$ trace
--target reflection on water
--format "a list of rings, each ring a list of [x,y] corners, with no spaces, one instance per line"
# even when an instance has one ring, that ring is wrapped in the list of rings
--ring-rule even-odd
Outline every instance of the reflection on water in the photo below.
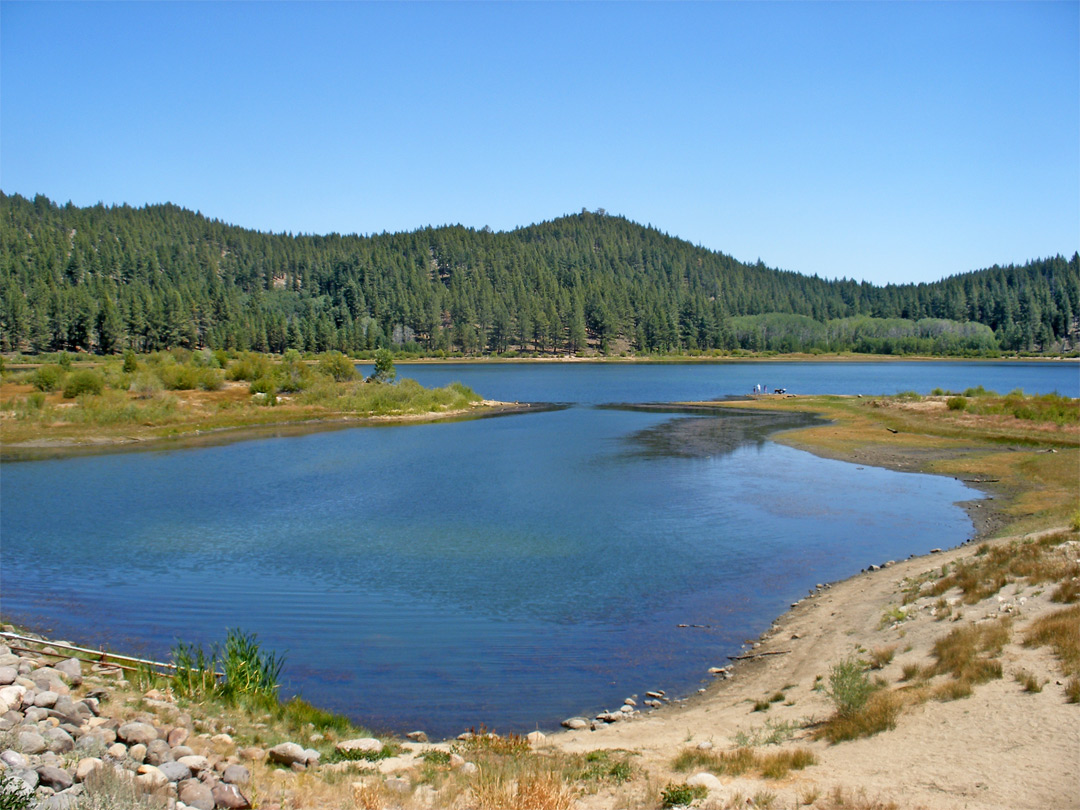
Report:
[[[714,413],[672,419],[631,434],[628,439],[638,447],[637,452],[651,456],[684,457],[688,458],[718,456],[730,453],[745,445],[763,446],[772,433],[823,423],[821,419],[809,414],[791,413],[766,413],[728,408],[719,415]],[[654,412],[695,412],[690,409],[663,409],[649,408]]]

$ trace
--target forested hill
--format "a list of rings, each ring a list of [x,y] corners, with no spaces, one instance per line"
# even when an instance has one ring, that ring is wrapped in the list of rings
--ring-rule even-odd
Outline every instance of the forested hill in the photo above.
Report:
[[[1076,351],[1080,310],[1080,256],[1058,257],[962,274],[932,284],[875,286],[851,281],[831,281],[744,263],[613,215],[584,212],[504,233],[453,226],[366,237],[267,234],[231,226],[173,205],[78,207],[0,193],[0,348],[6,351],[83,350],[105,352],[183,347],[357,352],[387,346],[423,353],[484,352],[637,353],[749,349],[993,355],[1000,351]]]

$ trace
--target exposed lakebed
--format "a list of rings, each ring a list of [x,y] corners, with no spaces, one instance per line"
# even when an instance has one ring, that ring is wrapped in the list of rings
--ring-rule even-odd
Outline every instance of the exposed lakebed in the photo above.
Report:
[[[686,693],[813,584],[850,575],[865,565],[959,543],[971,535],[971,523],[955,502],[979,496],[956,481],[851,465],[819,458],[767,441],[771,425],[690,414],[582,406],[496,419],[346,430],[193,449],[6,464],[2,475],[2,609],[5,615],[75,639],[162,657],[175,639],[212,643],[233,626],[256,632],[263,644],[287,655],[285,688],[378,728],[446,735],[483,722],[503,732],[555,727],[563,716],[617,707],[625,697],[655,689]],[[720,377],[698,384],[717,367],[593,366],[595,390],[583,393],[590,367],[567,367],[560,388],[558,367],[483,367],[480,378],[502,371],[496,391],[469,377],[469,367],[403,368],[408,376],[452,375],[492,398],[592,403],[608,401],[677,400],[743,393],[753,385]],[[866,387],[887,394],[913,385]],[[928,378],[922,390],[950,382]]]

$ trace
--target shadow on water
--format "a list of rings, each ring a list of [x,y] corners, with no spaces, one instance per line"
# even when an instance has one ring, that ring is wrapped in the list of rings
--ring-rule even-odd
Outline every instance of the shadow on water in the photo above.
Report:
[[[599,407],[606,409],[678,414],[682,416],[629,434],[626,439],[631,448],[627,450],[628,455],[645,457],[707,458],[729,454],[741,447],[749,445],[762,445],[776,432],[823,424],[828,421],[815,415],[798,413],[776,413],[733,409],[721,411],[693,406],[676,406],[660,404],[613,404]]]

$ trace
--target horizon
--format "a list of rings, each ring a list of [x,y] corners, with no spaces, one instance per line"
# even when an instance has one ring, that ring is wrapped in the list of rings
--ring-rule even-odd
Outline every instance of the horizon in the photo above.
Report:
[[[925,283],[976,270],[1080,250],[1080,4],[1064,2],[941,4],[722,3],[692,4],[45,3],[4,0],[0,4],[0,173],[9,192],[90,206],[174,204],[250,230],[273,233],[377,235],[434,227],[440,222],[504,232],[599,207],[711,251],[806,276],[887,284]]]

